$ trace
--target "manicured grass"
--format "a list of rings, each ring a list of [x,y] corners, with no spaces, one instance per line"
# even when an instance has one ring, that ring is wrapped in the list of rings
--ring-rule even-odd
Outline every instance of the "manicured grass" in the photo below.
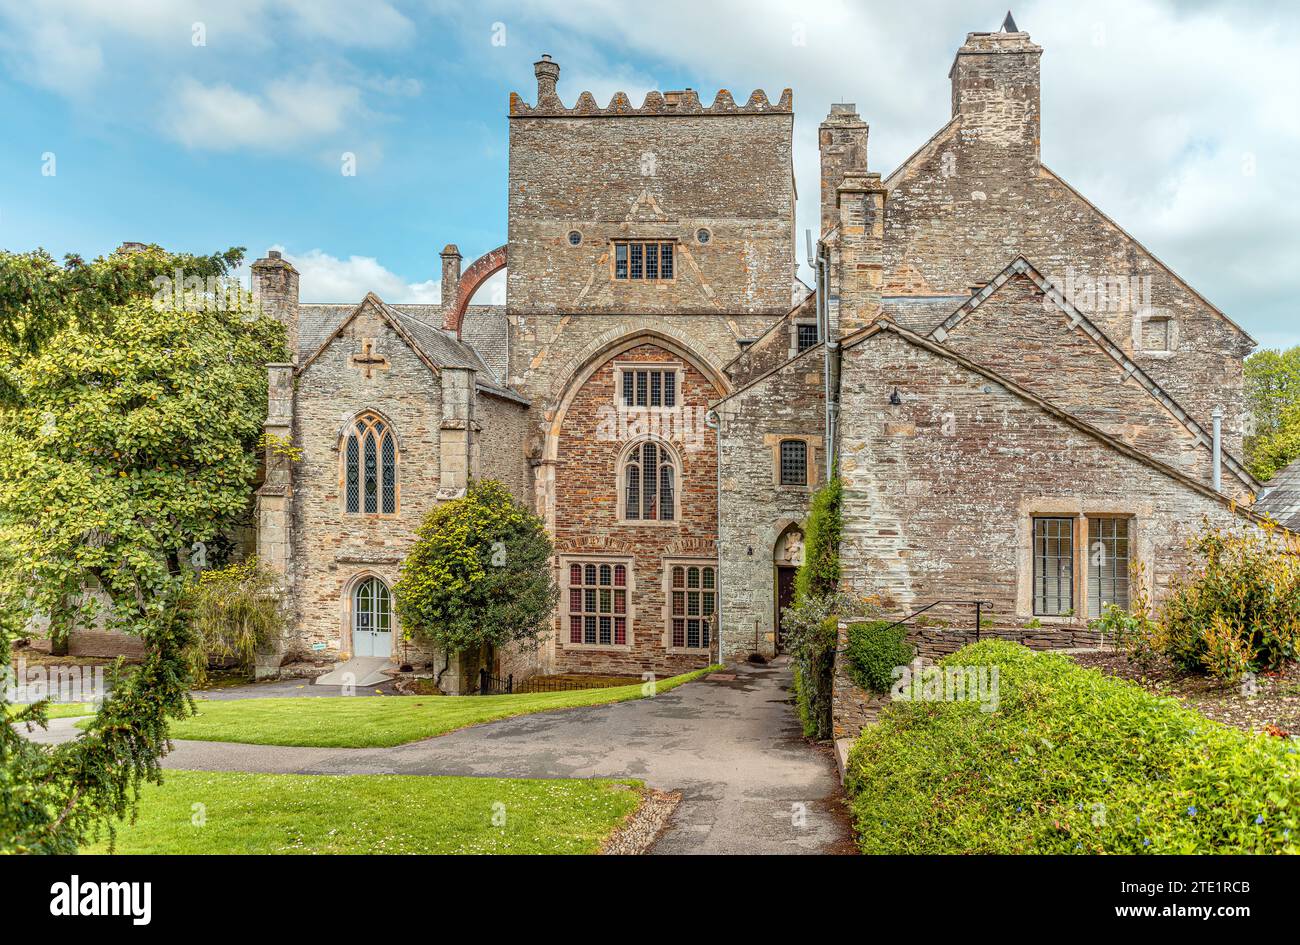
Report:
[[[599,689],[495,696],[431,697],[410,696],[253,699],[199,702],[197,716],[172,724],[173,738],[289,746],[326,747],[389,747],[439,735],[461,728],[509,717],[557,709],[614,703],[642,698],[644,684]],[[656,682],[655,694],[661,694],[719,668],[714,666]]]
[[[47,708],[47,718],[52,719],[85,716],[94,714],[96,710],[95,706],[89,703],[50,703]],[[27,707],[23,704],[8,704],[8,711],[11,716],[17,714]]]
[[[163,784],[144,787],[136,824],[119,826],[114,852],[124,854],[591,854],[640,804],[640,783],[603,780],[540,780],[374,775],[325,776],[183,771],[165,771]],[[108,842],[102,842],[82,852],[108,853]]]

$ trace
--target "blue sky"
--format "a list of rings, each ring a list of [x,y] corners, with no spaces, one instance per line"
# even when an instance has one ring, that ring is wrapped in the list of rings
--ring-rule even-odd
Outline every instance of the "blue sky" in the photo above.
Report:
[[[613,0],[490,4],[321,0],[50,0],[40,3],[0,0],[0,105],[6,124],[0,158],[0,247],[98,255],[129,239],[203,252],[243,244],[252,259],[277,245],[300,267],[307,301],[354,301],[373,289],[392,302],[436,299],[439,249],[455,241],[468,260],[504,241],[508,94],[534,95],[532,62],[545,51],[562,63],[560,94],[569,103],[588,88],[603,102],[621,88],[637,102],[650,88],[696,87],[707,100],[722,86],[742,98],[759,86],[775,97],[785,85],[794,89],[801,230],[817,216],[816,126],[832,101],[853,100],[871,125],[870,165],[885,174],[948,118],[948,67],[966,32],[998,28],[1006,8],[949,0],[931,2],[709,3],[660,0],[635,12]],[[1300,15],[1292,4],[1097,0],[1087,4],[1017,3],[1015,18],[1045,49],[1043,61],[1043,159],[1267,346],[1300,344],[1300,190],[1294,170],[1300,151]],[[341,174],[344,153],[355,155],[356,176]]]

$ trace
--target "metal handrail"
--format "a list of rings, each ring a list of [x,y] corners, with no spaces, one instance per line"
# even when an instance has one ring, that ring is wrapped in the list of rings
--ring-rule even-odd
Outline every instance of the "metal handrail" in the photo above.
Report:
[[[941,599],[934,601],[914,612],[908,616],[881,629],[881,633],[907,623],[918,616],[941,604],[952,604],[973,606],[975,610],[976,624],[975,628],[976,634],[976,642],[979,642],[984,607],[991,609],[994,605],[992,601],[974,600]]]

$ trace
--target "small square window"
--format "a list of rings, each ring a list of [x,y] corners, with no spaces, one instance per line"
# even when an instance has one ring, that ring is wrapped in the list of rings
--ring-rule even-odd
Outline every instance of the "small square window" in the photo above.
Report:
[[[801,353],[816,345],[819,341],[818,325],[814,323],[810,324],[801,323],[796,325],[796,353]]]
[[[780,477],[780,484],[784,486],[806,486],[808,482],[807,457],[807,443],[802,440],[783,440],[780,444],[779,471]]]

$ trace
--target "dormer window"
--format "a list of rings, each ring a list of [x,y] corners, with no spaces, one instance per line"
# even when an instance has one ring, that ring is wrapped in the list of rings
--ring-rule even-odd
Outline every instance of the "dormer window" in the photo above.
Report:
[[[615,280],[652,281],[671,281],[674,277],[674,244],[670,242],[645,240],[623,240],[614,242],[614,265],[613,276]]]

